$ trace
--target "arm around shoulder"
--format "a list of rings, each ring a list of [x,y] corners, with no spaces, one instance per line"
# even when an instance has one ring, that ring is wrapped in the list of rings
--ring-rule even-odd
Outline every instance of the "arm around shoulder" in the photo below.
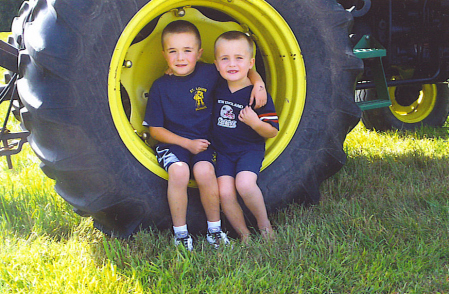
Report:
[[[267,92],[265,86],[265,84],[258,72],[253,68],[251,69],[250,69],[248,73],[248,77],[253,85],[254,86],[252,91],[250,97],[249,105],[252,105],[255,99],[255,108],[257,109],[263,107],[267,102]]]

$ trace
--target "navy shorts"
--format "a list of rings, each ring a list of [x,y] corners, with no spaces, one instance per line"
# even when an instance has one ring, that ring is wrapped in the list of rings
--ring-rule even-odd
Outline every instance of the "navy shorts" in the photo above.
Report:
[[[214,165],[214,150],[210,147],[206,150],[197,154],[193,154],[189,151],[177,145],[163,144],[155,146],[156,156],[159,163],[167,172],[171,164],[178,162],[184,162],[188,164],[191,169],[197,162],[204,161],[210,162]]]
[[[230,176],[235,177],[239,172],[244,171],[250,171],[258,175],[259,175],[262,164],[264,157],[264,151],[251,151],[243,152],[236,154],[224,154],[217,151],[216,170],[216,177],[225,176]]]

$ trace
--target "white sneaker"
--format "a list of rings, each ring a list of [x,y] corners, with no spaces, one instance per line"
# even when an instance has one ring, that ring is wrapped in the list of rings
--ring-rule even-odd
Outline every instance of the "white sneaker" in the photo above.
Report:
[[[193,249],[193,242],[192,238],[187,231],[183,232],[180,232],[175,234],[174,241],[175,246],[177,246],[181,244],[189,251],[192,251]]]
[[[209,243],[214,246],[215,250],[216,249],[220,247],[220,243],[222,243],[225,245],[229,245],[230,243],[229,238],[228,240],[227,234],[222,231],[220,227],[216,227],[218,228],[213,228],[209,230],[208,231],[206,236]]]

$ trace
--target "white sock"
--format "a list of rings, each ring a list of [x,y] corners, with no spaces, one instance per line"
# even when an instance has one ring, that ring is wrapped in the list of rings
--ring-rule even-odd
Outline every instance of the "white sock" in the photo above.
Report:
[[[182,225],[184,226],[179,226],[177,227],[173,226],[174,234],[176,235],[178,233],[184,232],[188,232],[187,225]]]
[[[215,228],[221,229],[221,220],[215,222],[211,222],[207,221],[208,229],[208,231],[212,231],[212,229],[217,229]]]

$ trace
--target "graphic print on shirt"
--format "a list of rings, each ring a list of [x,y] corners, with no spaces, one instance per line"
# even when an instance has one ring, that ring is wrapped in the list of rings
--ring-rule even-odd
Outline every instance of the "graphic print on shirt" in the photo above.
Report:
[[[234,113],[234,111],[233,107],[241,110],[245,107],[244,106],[240,104],[229,101],[221,100],[217,100],[218,105],[219,104],[225,104],[221,107],[220,111],[220,115],[218,118],[217,125],[222,127],[231,128],[236,128],[237,126],[237,121],[236,119],[238,115],[238,113]]]
[[[207,92],[207,89],[206,89],[198,87],[195,89],[190,90],[191,93],[195,93],[193,98],[196,102],[196,111],[202,110],[207,108],[207,107],[204,102],[204,93]]]
[[[225,105],[221,108],[220,112],[220,116],[227,119],[234,120],[235,118],[235,113],[234,115],[232,107],[228,106],[229,105]]]
[[[217,125],[222,127],[231,128],[236,128],[237,126],[237,121],[235,120],[236,116],[234,113],[233,108],[230,106],[225,104],[221,107],[220,111],[220,115],[218,119]],[[226,103],[222,100],[217,101],[220,105]]]

